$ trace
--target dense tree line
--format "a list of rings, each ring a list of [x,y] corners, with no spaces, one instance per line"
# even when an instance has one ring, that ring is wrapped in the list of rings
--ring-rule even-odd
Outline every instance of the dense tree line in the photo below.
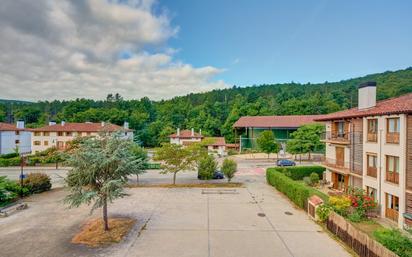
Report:
[[[360,83],[372,80],[378,82],[378,100],[384,99],[412,92],[412,67],[404,70],[374,74],[359,78],[330,83],[308,84],[291,83],[241,87],[234,86],[230,88],[202,93],[190,94],[168,100],[152,101],[146,97],[139,100],[125,100],[118,94],[109,94],[105,100],[78,99],[67,101],[40,101],[36,103],[5,101],[0,101],[0,121],[14,122],[19,119],[25,120],[28,125],[32,127],[42,126],[52,120],[57,121],[82,122],[89,121],[93,122],[106,121],[121,125],[125,121],[129,121],[130,127],[136,130],[136,140],[146,146],[156,146],[163,142],[168,140],[168,135],[175,131],[176,127],[202,129],[203,134],[213,136],[224,135],[229,142],[234,141],[232,125],[240,117],[246,115],[280,115],[303,114],[324,114],[357,106],[357,87]]]

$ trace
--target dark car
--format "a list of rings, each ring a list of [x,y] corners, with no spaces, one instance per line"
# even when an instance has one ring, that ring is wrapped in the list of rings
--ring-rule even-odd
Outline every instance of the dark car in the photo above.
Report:
[[[296,164],[295,162],[290,160],[284,159],[280,160],[278,160],[276,164],[278,165],[276,166],[295,166]]]
[[[217,171],[214,171],[212,179],[224,179],[224,175],[221,171],[215,170]],[[200,175],[198,173],[198,179],[201,179]]]

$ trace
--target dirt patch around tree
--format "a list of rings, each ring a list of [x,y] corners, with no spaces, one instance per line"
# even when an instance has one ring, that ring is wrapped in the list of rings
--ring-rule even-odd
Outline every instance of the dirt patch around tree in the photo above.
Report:
[[[114,243],[119,243],[128,233],[133,226],[135,224],[136,220],[128,218],[113,218],[109,219],[109,231],[104,231],[103,219],[98,218],[88,221],[84,226],[83,224],[81,231],[72,238],[71,242],[75,244],[81,244],[86,245],[90,247],[97,247],[106,245]]]

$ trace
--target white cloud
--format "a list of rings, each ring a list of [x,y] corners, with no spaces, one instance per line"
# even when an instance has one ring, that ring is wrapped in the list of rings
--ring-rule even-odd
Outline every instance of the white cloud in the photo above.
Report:
[[[69,1],[41,0],[32,1],[16,0],[4,0],[0,6],[0,32],[2,36],[0,43],[0,98],[6,98],[32,100],[47,99],[71,99],[79,97],[102,99],[109,93],[118,92],[126,98],[137,98],[148,96],[153,99],[169,98],[173,96],[225,87],[224,81],[212,81],[212,78],[224,70],[209,66],[196,68],[176,60],[173,55],[178,50],[167,47],[167,40],[177,35],[179,28],[171,26],[169,18],[165,13],[155,14],[153,8],[156,3],[150,0],[109,1],[105,0],[73,0]],[[128,52],[130,58],[118,60],[121,52]],[[149,49],[161,49],[150,53]]]

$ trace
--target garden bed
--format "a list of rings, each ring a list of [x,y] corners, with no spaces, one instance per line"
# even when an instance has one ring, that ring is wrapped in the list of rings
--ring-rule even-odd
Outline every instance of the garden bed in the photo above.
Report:
[[[81,231],[72,238],[71,242],[75,244],[81,244],[86,245],[90,247],[97,247],[120,242],[127,234],[136,222],[134,219],[124,218],[113,218],[109,220],[109,231],[104,231],[103,219],[95,219],[88,222],[82,227]]]
[[[181,184],[129,184],[128,187],[133,188],[151,188],[149,187],[158,188],[233,188],[244,187],[243,183],[233,182],[229,182],[231,183],[201,183]]]

